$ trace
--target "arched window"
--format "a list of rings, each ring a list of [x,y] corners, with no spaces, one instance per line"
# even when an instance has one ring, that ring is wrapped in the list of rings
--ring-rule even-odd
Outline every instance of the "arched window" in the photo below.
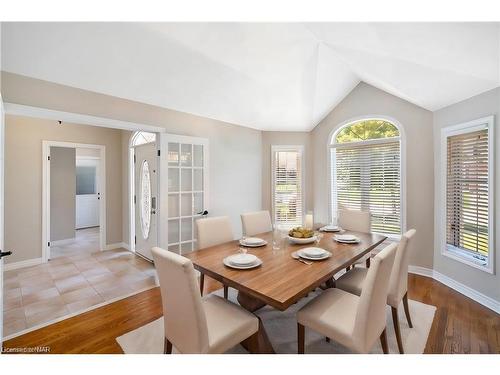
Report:
[[[149,143],[155,142],[156,138],[156,134],[154,133],[147,132],[143,131],[137,131],[132,137],[131,142],[131,146],[136,146]]]
[[[330,140],[331,214],[332,219],[338,217],[338,208],[346,208],[371,211],[372,231],[388,235],[399,235],[402,231],[401,134],[397,126],[384,119],[366,119],[347,124],[336,131]]]

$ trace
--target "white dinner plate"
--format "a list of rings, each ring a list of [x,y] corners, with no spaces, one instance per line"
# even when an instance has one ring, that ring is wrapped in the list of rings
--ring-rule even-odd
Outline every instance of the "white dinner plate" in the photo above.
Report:
[[[223,264],[228,267],[242,270],[255,268],[261,265],[262,263],[262,259],[261,261],[258,257],[256,261],[257,262],[244,266],[235,265],[228,260],[229,257],[223,259]]]
[[[320,229],[321,231],[328,232],[338,232],[343,231],[341,230],[343,229],[338,226],[330,225],[328,225],[321,228]]]
[[[255,263],[258,259],[255,255],[251,254],[235,254],[233,255],[227,257],[227,258],[230,263],[234,265],[241,266],[247,266]]]
[[[311,257],[303,253],[302,249],[296,252],[299,257],[309,260],[324,260],[330,257],[331,257],[332,254],[326,250],[324,256],[320,257]]]
[[[353,241],[360,240],[355,235],[349,234],[342,234],[340,235],[336,235],[333,237],[337,240],[346,241]]]
[[[296,244],[306,244],[315,242],[316,238],[316,236],[313,236],[309,238],[299,238],[288,236],[289,241]]]
[[[344,235],[347,236],[351,236],[347,238],[343,236],[339,235],[333,237],[334,240],[340,243],[353,244],[360,243],[361,241],[360,239],[354,236],[350,235]]]
[[[302,253],[310,257],[317,258],[321,258],[327,255],[327,251],[321,248],[315,247],[308,247],[300,250]]]
[[[267,241],[264,240],[259,238],[249,237],[250,238],[246,238],[244,242],[241,238],[239,241],[240,245],[247,247],[259,247],[267,245]]]

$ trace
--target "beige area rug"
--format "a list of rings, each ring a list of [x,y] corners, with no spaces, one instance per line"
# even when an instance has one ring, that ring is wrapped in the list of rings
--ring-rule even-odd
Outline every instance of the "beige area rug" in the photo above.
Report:
[[[257,315],[262,319],[270,340],[276,352],[282,354],[297,354],[297,342],[296,311],[321,292],[315,292],[283,312],[279,311],[267,306],[258,311]],[[436,307],[415,301],[409,300],[410,313],[414,327],[410,329],[407,324],[402,304],[399,309],[401,333],[405,353],[422,354],[425,348],[427,340],[435,314]],[[163,317],[144,326],[120,336],[116,340],[126,354],[163,354],[164,337],[163,324]],[[306,329],[306,354],[348,354],[353,352],[334,341],[327,343],[324,337],[310,329]],[[387,311],[387,334],[390,353],[399,353],[395,336],[390,307]],[[245,354],[248,352],[239,345],[227,352],[234,354]],[[382,348],[378,340],[371,353],[382,353]],[[236,290],[230,289],[229,300],[236,302]],[[222,296],[222,291],[213,292]]]

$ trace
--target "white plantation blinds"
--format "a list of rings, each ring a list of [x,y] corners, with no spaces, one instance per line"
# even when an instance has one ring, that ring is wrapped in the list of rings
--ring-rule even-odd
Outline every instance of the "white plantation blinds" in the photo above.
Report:
[[[358,142],[338,144],[335,148],[331,148],[331,163],[334,180],[332,195],[338,208],[343,207],[352,209],[370,211],[371,215],[372,231],[387,234],[401,234],[401,199],[400,142],[397,137],[396,140],[385,140],[381,142]]]
[[[467,133],[447,137],[447,175],[446,184],[447,188],[446,211],[446,243],[460,249],[468,250],[483,256],[487,256],[489,249],[488,226],[489,214],[488,210],[489,204],[489,187],[488,174],[489,164],[488,128]]]
[[[297,226],[302,225],[303,217],[303,188],[302,149],[299,147],[290,147],[284,148],[275,146],[273,150],[273,211],[275,224],[287,226]]]

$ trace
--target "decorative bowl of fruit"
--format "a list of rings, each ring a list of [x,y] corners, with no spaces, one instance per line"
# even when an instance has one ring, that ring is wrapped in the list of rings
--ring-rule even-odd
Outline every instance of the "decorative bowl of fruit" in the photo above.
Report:
[[[288,239],[289,237],[290,242],[298,244],[306,244],[311,243],[315,241],[314,231],[310,229],[302,227],[297,227],[292,229],[291,229],[288,234]]]

